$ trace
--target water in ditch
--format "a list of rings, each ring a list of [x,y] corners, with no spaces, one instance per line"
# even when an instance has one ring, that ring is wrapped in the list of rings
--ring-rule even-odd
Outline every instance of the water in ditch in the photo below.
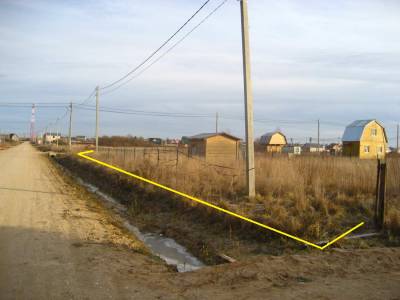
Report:
[[[178,272],[187,272],[197,270],[205,265],[197,258],[190,253],[189,253],[187,249],[172,239],[156,233],[143,233],[135,226],[131,224],[128,220],[124,220],[123,225],[127,229],[145,244],[150,249],[153,254],[158,256],[168,264],[176,266]],[[113,204],[113,205],[118,211],[122,212],[126,211],[126,208],[116,200],[110,196],[102,192],[95,186],[84,181],[80,178],[78,178],[78,182],[88,190],[96,194],[106,201]]]

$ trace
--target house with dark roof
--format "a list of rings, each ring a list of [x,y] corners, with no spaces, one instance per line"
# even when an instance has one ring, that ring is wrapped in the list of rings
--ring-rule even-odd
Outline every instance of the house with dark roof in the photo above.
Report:
[[[207,161],[211,161],[215,162],[218,161],[235,160],[239,159],[240,151],[240,138],[234,136],[227,133],[222,132],[220,133],[203,133],[192,136],[186,138],[188,143],[188,152],[189,156],[196,156],[204,158]]]
[[[325,146],[317,143],[304,143],[302,147],[302,152],[305,153],[318,153],[325,152]]]
[[[384,158],[387,150],[388,144],[387,146],[388,141],[385,129],[377,120],[372,119],[368,120],[359,120],[355,121],[346,127],[342,138],[343,144],[343,155],[348,156],[370,159]]]
[[[281,153],[284,146],[287,145],[287,140],[285,136],[282,132],[278,131],[273,131],[275,132],[270,132],[263,135],[260,139],[260,144],[262,145],[266,152],[271,153]]]

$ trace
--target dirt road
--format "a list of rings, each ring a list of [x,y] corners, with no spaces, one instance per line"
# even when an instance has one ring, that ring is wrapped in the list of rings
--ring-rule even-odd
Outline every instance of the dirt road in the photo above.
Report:
[[[60,174],[44,154],[39,152],[26,143],[11,149],[0,151],[0,299],[233,299],[294,299],[298,297],[320,299],[400,299],[400,249],[372,249],[349,252],[343,251],[319,252],[313,251],[306,255],[292,255],[278,257],[262,256],[248,261],[214,267],[207,267],[195,272],[180,274],[171,271],[161,262],[149,254],[141,243],[120,228],[117,220],[93,198]]]

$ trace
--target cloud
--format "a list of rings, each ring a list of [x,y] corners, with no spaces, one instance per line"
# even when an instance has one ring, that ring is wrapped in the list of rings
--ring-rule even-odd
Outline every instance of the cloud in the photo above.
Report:
[[[389,122],[397,119],[393,112],[399,108],[398,89],[400,68],[400,43],[397,37],[400,27],[398,20],[399,6],[397,1],[309,1],[301,4],[297,1],[260,1],[249,2],[251,53],[255,116],[273,119],[322,119],[346,123],[358,118],[373,117]],[[169,1],[155,0],[144,3],[135,1],[77,1],[59,2],[43,0],[33,2],[3,0],[0,15],[0,89],[2,99],[43,101],[78,102],[86,98],[96,85],[104,85],[117,79],[138,64],[163,42],[200,4],[195,1],[173,0]],[[137,109],[203,113],[239,116],[243,116],[243,93],[240,24],[238,1],[230,1],[226,5],[175,49],[142,75],[114,93],[101,96],[101,105]],[[102,114],[102,130],[106,133],[130,133],[140,135],[178,136],[213,129],[213,120],[160,119]],[[314,124],[295,125],[285,124],[256,124],[257,134],[280,126],[290,136],[308,136],[314,133]],[[92,134],[92,114],[88,112],[77,112],[76,127],[82,134]],[[233,134],[243,135],[243,122],[222,120],[222,128],[229,128]],[[38,117],[38,123],[48,123],[54,115],[42,113]],[[339,137],[343,127],[327,129],[326,134]],[[212,3],[208,12],[218,3]],[[0,111],[0,119],[5,114]]]

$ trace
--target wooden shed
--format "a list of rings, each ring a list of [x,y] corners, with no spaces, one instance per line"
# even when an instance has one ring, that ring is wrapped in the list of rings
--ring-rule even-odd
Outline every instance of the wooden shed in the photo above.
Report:
[[[376,120],[370,119],[372,120],[359,120],[355,121],[346,127],[345,131],[342,138],[343,144],[343,155],[369,159],[384,158],[386,153],[388,140],[384,127]]]
[[[266,152],[271,153],[280,153],[282,152],[282,148],[287,144],[287,141],[285,135],[279,131],[274,131],[276,132],[270,132],[263,135],[260,139],[260,144],[265,148]]]
[[[240,144],[240,138],[231,135],[226,133],[204,133],[196,135],[187,138],[188,140],[188,150],[189,156],[197,156],[205,158],[206,161],[212,161],[235,160],[239,158]]]

